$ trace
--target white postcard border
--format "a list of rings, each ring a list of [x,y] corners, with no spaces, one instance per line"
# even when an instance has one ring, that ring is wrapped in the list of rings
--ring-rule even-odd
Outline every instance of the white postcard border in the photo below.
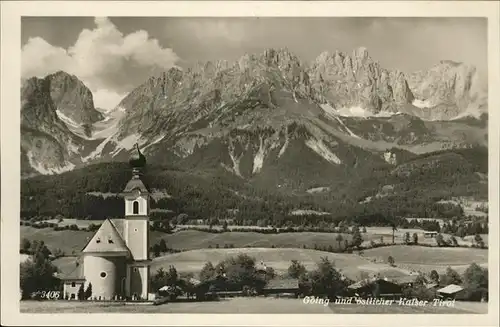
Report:
[[[499,26],[500,4],[495,1],[432,1],[324,1],[295,2],[291,1],[222,1],[218,2],[206,1],[127,1],[1,1],[1,134],[2,173],[1,186],[1,309],[2,325],[101,325],[118,325],[122,326],[145,325],[157,326],[164,325],[188,325],[192,326],[211,325],[245,326],[252,325],[281,326],[302,326],[307,325],[330,326],[365,325],[398,326],[405,325],[462,326],[490,326],[498,324],[499,289],[498,278],[499,169],[500,75]],[[489,111],[489,197],[490,226],[489,233],[489,267],[490,278],[489,313],[484,315],[462,314],[457,315],[443,314],[380,314],[376,315],[350,314],[300,314],[257,314],[108,314],[27,314],[19,312],[19,265],[20,159],[20,122],[19,109],[20,89],[20,16],[198,16],[218,16],[317,17],[337,16],[368,17],[488,17]]]

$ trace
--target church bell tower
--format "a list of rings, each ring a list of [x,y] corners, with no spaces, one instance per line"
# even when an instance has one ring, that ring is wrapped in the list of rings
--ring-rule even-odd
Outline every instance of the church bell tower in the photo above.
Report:
[[[130,296],[147,299],[149,288],[149,266],[150,262],[149,253],[149,223],[150,195],[149,191],[141,180],[142,170],[145,166],[146,160],[136,143],[136,151],[131,157],[129,161],[132,171],[132,178],[127,184],[123,192],[125,207],[124,236],[126,244],[130,251],[132,256],[132,261],[128,264],[127,279],[127,284]]]

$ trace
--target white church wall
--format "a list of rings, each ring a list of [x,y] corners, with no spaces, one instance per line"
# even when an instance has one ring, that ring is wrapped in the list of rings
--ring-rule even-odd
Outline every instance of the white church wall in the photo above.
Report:
[[[88,255],[84,256],[84,274],[88,285],[90,282],[92,285],[92,298],[97,299],[111,300],[117,293],[117,285],[121,280],[121,276],[124,271],[124,267],[117,267],[121,258],[117,257],[103,257]]]
[[[125,226],[126,237],[126,243],[131,252],[134,259],[137,260],[146,260],[148,257],[148,235],[149,223],[147,219],[129,219],[125,221],[126,227]]]
[[[145,267],[140,267],[139,271],[140,273],[141,278],[143,287],[142,289],[141,296],[142,298],[147,299],[148,298],[149,286],[148,288],[149,276],[149,267],[147,266],[143,266]]]

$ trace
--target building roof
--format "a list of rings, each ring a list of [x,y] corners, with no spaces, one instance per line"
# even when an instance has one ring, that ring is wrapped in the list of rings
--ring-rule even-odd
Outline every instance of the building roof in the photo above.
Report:
[[[456,293],[464,289],[464,288],[458,285],[452,284],[451,284],[447,286],[438,290],[436,291],[440,293],[451,294]]]
[[[360,281],[359,281],[348,286],[349,289],[357,289],[365,286],[371,283],[372,283],[373,280],[371,279],[364,279]]]
[[[97,252],[104,253],[123,253],[128,256],[130,252],[125,242],[113,223],[108,219],[106,219],[101,226],[90,240],[86,245],[82,251],[84,253],[93,253]]]
[[[370,278],[362,280],[348,286],[349,289],[359,289],[371,284],[381,281],[385,283],[397,284],[395,282],[391,281],[387,278],[373,277],[375,278]]]
[[[417,276],[418,275],[405,275],[407,276],[403,276],[390,279],[393,281],[393,282],[401,284],[412,283],[416,280]]]
[[[122,193],[129,193],[135,190],[139,190],[143,193],[149,193],[149,191],[144,184],[140,178],[139,175],[134,175],[129,181],[126,185]]]
[[[116,218],[114,219],[110,219],[110,221],[113,225],[122,238],[123,239],[125,239],[124,233],[125,219],[120,219]]]
[[[75,267],[71,270],[67,272],[65,272],[58,276],[61,280],[83,280],[85,279],[83,273],[83,267],[80,263],[80,265],[75,265]]]
[[[298,289],[299,287],[299,280],[297,279],[288,278],[284,279],[273,279],[269,280],[264,289]]]
[[[426,284],[425,287],[428,289],[435,288],[433,287],[437,287],[440,286],[436,283],[428,283],[430,284]]]
[[[189,282],[196,286],[202,283],[201,282],[201,281],[197,279],[193,278],[191,278],[187,281]]]

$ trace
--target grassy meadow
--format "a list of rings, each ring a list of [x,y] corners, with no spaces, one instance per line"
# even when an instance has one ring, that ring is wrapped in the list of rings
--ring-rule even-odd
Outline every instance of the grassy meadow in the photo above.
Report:
[[[322,257],[327,257],[346,276],[354,280],[359,280],[362,275],[370,275],[379,274],[384,277],[391,278],[397,278],[410,275],[419,271],[427,273],[434,269],[441,273],[449,266],[461,273],[473,261],[487,268],[487,251],[476,249],[435,248],[431,250],[427,247],[403,246],[395,246],[366,250],[362,255],[342,253],[333,253],[309,249],[289,248],[263,248],[199,249],[164,255],[153,259],[151,271],[154,272],[161,268],[166,270],[172,265],[181,273],[191,273],[197,276],[205,263],[209,261],[215,264],[228,257],[244,253],[254,257],[257,263],[263,262],[267,266],[271,267],[279,274],[285,274],[292,260],[298,260],[309,270],[313,270]],[[72,270],[75,266],[76,257],[64,257],[55,259],[54,263],[63,273]],[[393,256],[395,260],[395,266],[391,266],[386,262],[389,255]]]
[[[352,304],[338,304],[330,303],[326,306],[322,304],[306,304],[300,299],[293,299],[266,297],[258,297],[256,298],[233,298],[210,302],[173,302],[158,306],[146,305],[127,305],[120,303],[65,302],[31,301],[23,301],[19,310],[23,313],[143,313],[187,313],[191,314],[208,313],[218,313],[225,314],[243,313],[250,314],[254,313],[269,314],[306,314],[385,314],[389,313],[394,314],[458,314],[487,313],[487,303],[475,303],[471,306],[466,303],[458,303],[453,308],[428,306],[422,307],[393,305],[389,306],[378,306],[372,305],[364,306]]]
[[[285,273],[292,260],[297,260],[312,270],[323,257],[328,257],[349,278],[357,280],[363,275],[379,274],[389,278],[395,278],[419,272],[428,272],[434,269],[442,273],[449,266],[461,273],[471,262],[487,267],[489,251],[475,248],[446,248],[402,245],[404,232],[417,233],[421,244],[431,244],[436,241],[431,238],[424,238],[421,230],[399,229],[395,234],[396,245],[364,250],[362,254],[335,253],[313,250],[315,246],[322,248],[330,246],[335,248],[340,245],[336,240],[337,234],[308,232],[271,234],[252,232],[235,232],[211,233],[193,230],[183,230],[168,234],[156,231],[151,233],[150,246],[164,239],[169,247],[183,252],[163,255],[153,260],[152,271],[162,268],[166,269],[173,264],[179,272],[198,274],[205,263],[210,260],[214,265],[228,256],[245,253],[255,257],[257,262],[263,262],[279,273]],[[32,240],[43,240],[50,250],[60,249],[67,255],[53,261],[63,273],[74,268],[76,259],[93,232],[67,230],[55,231],[51,228],[39,229],[27,226],[21,226],[21,238]],[[380,244],[382,236],[384,242],[388,243],[392,242],[392,229],[387,227],[368,227],[366,233],[361,233],[366,245],[370,240]],[[395,259],[395,266],[391,266],[386,262],[389,255]],[[351,234],[342,234],[343,239],[351,240]],[[473,242],[473,238],[467,238],[464,242],[468,241]]]
[[[164,239],[170,248],[181,250],[189,250],[230,246],[237,248],[253,247],[266,248],[274,247],[279,248],[303,248],[312,249],[316,246],[323,248],[331,246],[336,249],[339,245],[336,239],[338,234],[334,233],[303,232],[291,233],[267,234],[255,232],[234,232],[212,233],[194,230],[182,230],[169,234],[156,231],[151,232],[150,246]],[[21,238],[26,238],[30,240],[43,240],[50,250],[59,248],[67,255],[78,254],[94,232],[65,230],[55,231],[51,228],[38,229],[28,226],[20,226]],[[382,240],[386,243],[392,242],[392,229],[388,227],[368,227],[366,233],[362,233],[364,245],[369,245],[371,241],[379,244]],[[412,235],[417,232],[419,244],[435,245],[435,240],[431,238],[424,238],[422,230],[414,229],[398,229],[395,233],[395,244],[402,244],[404,234],[408,232]],[[473,236],[468,236],[463,239],[457,238],[459,245],[465,245],[469,246],[473,244]],[[351,234],[341,234],[343,239],[341,243],[342,248],[344,240],[351,240]],[[482,235],[486,245],[488,240],[488,234]],[[444,239],[448,239],[451,235],[443,234]]]

